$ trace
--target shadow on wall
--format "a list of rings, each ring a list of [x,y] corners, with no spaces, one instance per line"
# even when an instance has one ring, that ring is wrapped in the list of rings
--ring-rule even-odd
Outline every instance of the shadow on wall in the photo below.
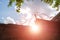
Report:
[[[0,40],[60,40],[60,32],[59,34],[60,30],[59,32],[60,27],[60,23],[58,22],[48,21],[37,19],[36,22],[39,26],[40,27],[41,24],[42,26],[41,27],[45,28],[44,29],[41,35],[40,33],[37,35],[32,35],[30,34],[28,28],[29,30],[29,26],[18,25],[14,24],[0,24]]]

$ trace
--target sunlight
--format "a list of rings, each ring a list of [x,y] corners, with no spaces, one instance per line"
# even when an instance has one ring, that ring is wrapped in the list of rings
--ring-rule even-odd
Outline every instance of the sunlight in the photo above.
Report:
[[[21,12],[22,14],[26,14],[28,16],[25,17],[27,20],[25,24],[22,25],[29,25],[30,26],[29,29],[30,31],[29,32],[33,34],[36,34],[40,32],[41,30],[41,29],[36,23],[35,25],[35,20],[36,20],[35,16],[32,16],[31,11],[29,7],[25,7],[27,8],[22,9],[24,8],[21,8]]]
[[[32,33],[38,33],[39,31],[39,27],[35,24],[31,24],[30,27],[31,25],[30,29]]]
[[[42,29],[43,28],[34,22],[32,24],[31,22],[29,29],[31,34],[37,35],[37,34],[41,33]]]

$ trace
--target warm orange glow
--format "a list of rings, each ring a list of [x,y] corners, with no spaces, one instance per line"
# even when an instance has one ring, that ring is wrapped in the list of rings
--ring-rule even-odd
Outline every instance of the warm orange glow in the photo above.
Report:
[[[37,32],[39,31],[39,27],[37,25],[33,24],[31,26],[31,31],[36,33]]]
[[[37,24],[34,23],[30,25],[30,32],[33,34],[39,34],[40,33],[42,28],[37,25]]]

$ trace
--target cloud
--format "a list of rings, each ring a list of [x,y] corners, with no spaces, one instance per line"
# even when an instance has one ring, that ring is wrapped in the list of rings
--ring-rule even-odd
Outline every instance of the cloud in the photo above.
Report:
[[[40,0],[34,0],[33,2],[32,0],[28,1],[27,0],[24,0],[24,4],[21,6],[21,13],[19,14],[20,16],[18,21],[16,20],[16,22],[15,21],[12,21],[12,22],[20,25],[20,24],[29,24],[29,22],[31,22],[31,20],[33,20],[34,19],[35,20],[34,14],[36,14],[37,17],[39,17],[40,19],[49,20],[54,17],[53,16],[51,17],[52,14],[53,13],[53,15],[55,15],[56,11],[53,9],[50,8],[49,5],[40,1]],[[32,10],[29,12],[29,10]],[[16,7],[15,7],[16,10]],[[27,9],[26,9],[27,8]],[[32,15],[32,16],[31,15]],[[30,18],[31,17],[31,18]],[[10,19],[9,19],[10,20]]]
[[[32,1],[33,0],[27,1],[27,0],[25,0],[24,6],[22,6],[23,9],[25,7],[26,8],[26,7],[29,7],[31,9],[31,14],[33,14],[33,15],[35,14],[38,16],[42,19],[41,17],[43,17],[44,18],[44,20],[50,20],[51,18],[50,18],[51,16],[50,15],[52,15],[52,12],[54,16],[57,12],[54,8],[50,7],[49,5],[43,2],[41,2],[41,0],[34,0]],[[45,18],[44,16],[46,16]],[[43,14],[41,15],[41,14]],[[26,5],[26,6],[25,6]],[[45,14],[45,15],[44,15]],[[43,15],[44,15],[44,16]],[[49,16],[49,17],[48,17]],[[53,17],[52,18],[53,18]]]
[[[13,18],[9,17],[8,16],[5,20],[4,18],[4,24],[16,24],[16,23]]]

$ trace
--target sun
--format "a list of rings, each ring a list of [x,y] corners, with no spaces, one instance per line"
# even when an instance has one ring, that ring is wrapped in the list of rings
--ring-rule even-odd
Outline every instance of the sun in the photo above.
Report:
[[[36,24],[35,23],[31,23],[29,28],[31,29],[29,29],[31,34],[35,34],[35,35],[40,33],[42,28]]]
[[[39,30],[38,26],[36,24],[32,24],[31,27],[31,32],[37,33]]]
[[[36,19],[36,18],[32,13],[30,8],[29,7],[23,8],[25,9],[21,8],[20,12],[21,11],[20,13],[25,14],[26,14],[26,15],[25,19],[28,20],[24,23],[22,24],[24,25],[28,25],[29,27],[29,32],[35,34],[39,33],[40,32],[42,28],[38,25],[35,23]],[[23,20],[24,20],[24,19],[23,18]]]

